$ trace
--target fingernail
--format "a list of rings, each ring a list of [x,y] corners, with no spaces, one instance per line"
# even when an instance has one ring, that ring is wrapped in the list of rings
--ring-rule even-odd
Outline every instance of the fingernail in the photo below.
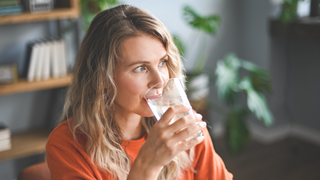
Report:
[[[206,127],[207,123],[203,121],[198,124],[202,127]]]
[[[202,119],[202,115],[200,114],[196,114],[196,115],[198,119]]]

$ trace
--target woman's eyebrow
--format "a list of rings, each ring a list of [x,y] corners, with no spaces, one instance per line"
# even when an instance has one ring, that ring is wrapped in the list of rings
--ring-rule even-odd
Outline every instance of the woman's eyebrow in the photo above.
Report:
[[[167,56],[168,58],[168,54],[166,54],[161,58],[159,59],[162,60],[166,58]]]
[[[136,64],[150,64],[150,62],[148,61],[137,61],[132,63],[131,63],[126,66],[126,67],[130,67]]]
[[[126,67],[130,67],[136,64],[150,64],[150,62],[148,61],[137,61],[132,63],[131,63],[126,66]],[[161,60],[165,59],[168,55],[169,54],[165,54],[164,56],[159,59]]]

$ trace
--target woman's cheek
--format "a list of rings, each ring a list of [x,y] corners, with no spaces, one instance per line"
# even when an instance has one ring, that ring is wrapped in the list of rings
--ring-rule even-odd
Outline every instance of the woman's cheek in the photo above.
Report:
[[[125,88],[130,92],[133,94],[141,94],[141,90],[142,91],[145,89],[142,84],[134,82],[138,80],[133,80],[127,83]]]
[[[164,81],[169,79],[169,72],[166,68],[166,70],[163,70],[161,73],[162,78]]]

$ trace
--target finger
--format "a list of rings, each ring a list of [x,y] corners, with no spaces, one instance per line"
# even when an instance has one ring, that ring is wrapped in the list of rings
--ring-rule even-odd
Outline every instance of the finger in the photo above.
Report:
[[[204,140],[204,136],[200,136],[198,137],[193,139],[189,141],[183,141],[179,142],[179,146],[178,144],[177,149],[179,149],[179,151],[184,151],[189,149],[200,143]]]
[[[202,117],[200,114],[189,114],[191,115],[187,115],[181,118],[176,121],[170,126],[168,130],[169,130],[169,131],[174,133],[179,131],[190,125],[191,125],[197,122],[198,121],[200,121]]]
[[[184,129],[180,131],[173,135],[172,139],[177,142],[181,141],[185,141],[187,139],[191,137],[197,133],[202,129],[206,127],[206,122],[202,121],[203,122],[198,122],[191,125],[190,125]]]
[[[159,122],[163,123],[167,125],[174,117],[177,114],[187,112],[192,108],[190,107],[189,107],[184,104],[178,104],[180,105],[175,105],[168,108],[159,121]]]

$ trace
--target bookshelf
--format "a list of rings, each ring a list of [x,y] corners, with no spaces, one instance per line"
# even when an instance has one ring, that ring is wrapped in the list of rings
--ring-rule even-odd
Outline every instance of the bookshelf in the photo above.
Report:
[[[35,154],[39,154],[44,152],[49,133],[50,132],[42,131],[32,131],[34,132],[29,132],[11,136],[11,138],[12,148],[9,150],[0,152],[0,161],[7,159],[13,158],[17,158]]]
[[[53,79],[55,78],[51,78],[47,80],[41,81],[28,82],[26,79],[21,79],[17,81],[19,82],[12,84],[6,84],[0,85],[0,95],[4,95],[23,92],[40,90],[56,88],[68,86],[71,82],[71,75],[67,75],[69,76]]]
[[[39,21],[43,21],[65,19],[74,19],[80,17],[80,11],[79,0],[55,0],[55,7],[52,11],[48,12],[34,13],[25,12],[21,14],[8,15],[4,16],[0,15],[0,25],[7,24],[22,23],[26,23]],[[38,154],[45,152],[45,146],[50,132],[44,131],[32,131],[10,136],[11,140],[12,148],[9,150],[0,152],[0,161],[8,159],[18,158]],[[67,75],[67,76],[54,79],[55,78],[51,78],[47,80],[39,81],[29,82],[25,79],[19,79],[17,83],[11,84],[0,84],[0,96],[18,93],[56,88],[68,86],[71,83],[72,75]]]
[[[0,14],[0,24],[25,23],[39,21],[44,21],[56,19],[66,19],[70,18],[70,19],[79,17],[80,13],[78,0],[69,0],[71,1],[65,0],[57,0],[57,6],[51,11],[50,12],[36,13],[33,14],[28,12],[25,12],[21,14],[10,15],[2,16]]]

